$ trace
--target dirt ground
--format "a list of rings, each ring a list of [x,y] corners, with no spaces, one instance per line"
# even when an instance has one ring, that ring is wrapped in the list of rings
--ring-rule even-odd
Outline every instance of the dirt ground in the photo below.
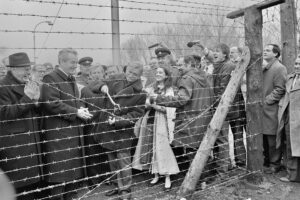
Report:
[[[213,181],[210,183],[206,184],[205,190],[203,183],[199,182],[193,197],[193,200],[267,200],[300,200],[300,183],[284,183],[279,180],[279,178],[286,175],[285,170],[273,175],[262,174],[263,178],[263,182],[259,184],[250,184],[245,181],[245,176],[250,174],[245,169],[239,168],[229,172],[229,178],[222,182]],[[159,184],[152,187],[149,186],[149,183],[153,177],[147,172],[137,173],[136,171],[133,176],[132,198],[136,200],[174,200],[177,192],[185,176],[185,172],[172,176],[172,188],[169,192],[164,191],[164,183],[163,181]],[[114,200],[119,198],[117,197],[106,197],[105,193],[114,188],[103,183],[93,191],[87,194],[88,190],[84,189],[79,193],[78,197],[86,196],[78,199],[82,200]],[[231,134],[229,134],[230,155],[232,163],[234,162],[233,147],[233,139]]]
[[[207,185],[205,189],[201,189],[201,184],[200,182],[196,192],[194,193],[193,200],[201,199],[202,200],[300,200],[300,183],[283,183],[278,179],[286,174],[283,171],[274,175],[269,175],[263,174],[263,182],[257,185],[246,183],[244,177],[247,173],[242,168],[231,172],[229,179],[224,182],[219,183],[217,182],[213,182]],[[173,178],[172,190],[168,192],[164,191],[164,183],[163,181],[159,184],[153,187],[149,187],[149,182],[152,177],[148,174],[134,175],[134,185],[132,195],[135,200],[171,200],[175,199],[175,195],[179,188],[184,178],[184,174],[180,174]],[[104,194],[113,187],[103,184],[85,197],[80,199],[91,200],[110,200],[117,199],[117,197],[106,197]],[[79,198],[88,192],[88,189],[80,192]]]

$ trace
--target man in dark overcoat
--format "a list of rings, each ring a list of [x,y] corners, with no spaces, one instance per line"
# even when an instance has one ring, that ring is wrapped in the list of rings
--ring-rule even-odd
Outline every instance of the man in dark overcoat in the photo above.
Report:
[[[143,70],[142,64],[138,63],[130,63],[127,68],[125,74],[117,74],[112,77],[111,80],[104,83],[100,83],[92,90],[95,92],[109,93],[115,102],[120,105],[120,109],[114,106],[110,100],[106,97],[104,100],[104,106],[108,111],[100,111],[99,120],[99,124],[94,131],[93,129],[95,140],[102,144],[103,147],[109,150],[108,155],[112,176],[117,174],[117,187],[105,194],[108,196],[119,194],[121,199],[130,199],[131,197],[132,174],[131,169],[131,148],[134,137],[133,128],[138,118],[142,116],[144,112],[144,106],[146,98],[146,94],[142,92],[142,86],[141,77]],[[111,113],[115,110],[114,114]]]
[[[37,100],[39,99],[40,93],[39,86],[29,81],[31,66],[29,59],[26,53],[17,53],[9,56],[9,63],[7,75],[0,81],[0,143],[0,167],[8,176],[16,189],[17,193],[37,189],[38,186],[42,177],[42,171],[41,167],[42,163],[38,122],[38,113]],[[20,195],[17,199],[33,199],[38,197],[32,193],[27,195]]]
[[[281,162],[282,154],[282,148],[276,148],[276,134],[278,126],[278,112],[279,106],[278,106],[280,99],[284,96],[285,92],[285,85],[286,81],[287,73],[286,67],[281,64],[278,59],[280,56],[280,49],[278,45],[274,44],[270,44],[265,46],[263,54],[263,57],[267,64],[263,69],[263,96],[264,100],[263,105],[263,139],[264,159],[265,173],[274,173],[279,171]]]
[[[59,199],[67,199],[72,197],[71,190],[75,190],[79,183],[74,180],[86,177],[84,144],[83,137],[83,129],[81,124],[92,117],[87,108],[83,108],[84,104],[79,99],[79,94],[76,82],[74,77],[78,60],[76,51],[70,48],[61,50],[58,55],[59,67],[49,74],[46,75],[43,80],[43,85],[41,93],[43,113],[45,116],[42,124],[44,131],[42,135],[44,142],[43,146],[45,167],[45,178],[48,183],[54,185],[53,189],[51,189],[51,195]],[[62,185],[60,184],[65,182],[68,184]],[[63,198],[62,193],[66,193]],[[75,181],[73,185],[72,181]]]

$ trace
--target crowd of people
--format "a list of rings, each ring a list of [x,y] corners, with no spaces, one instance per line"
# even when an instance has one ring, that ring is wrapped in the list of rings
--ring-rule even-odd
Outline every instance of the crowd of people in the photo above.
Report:
[[[153,173],[153,178],[149,183],[150,187],[164,180],[164,190],[169,191],[172,187],[172,177],[184,170],[179,154],[186,158],[188,165],[193,159],[212,117],[231,78],[231,74],[239,64],[242,57],[242,49],[238,47],[231,47],[221,43],[210,50],[204,47],[198,42],[192,42],[187,45],[197,50],[197,54],[185,55],[176,60],[168,48],[160,47],[155,50],[155,55],[146,66],[138,61],[129,63],[125,67],[106,66],[93,63],[93,58],[89,57],[78,58],[78,52],[71,48],[62,49],[58,54],[58,65],[54,66],[50,63],[40,64],[32,63],[25,52],[16,53],[4,58],[0,69],[0,168],[8,176],[16,191],[18,199],[73,199],[76,195],[76,191],[86,183],[91,191],[104,180],[112,185],[113,189],[106,192],[106,196],[119,195],[119,199],[132,199],[132,169]],[[297,117],[300,65],[300,57],[295,61],[295,72],[287,76],[287,71],[280,61],[280,48],[274,44],[269,44],[264,47],[263,58],[263,125],[264,173],[276,173],[281,169],[283,153],[287,155],[286,167],[288,176],[280,178],[283,181],[300,181],[299,158],[300,154]],[[230,168],[246,166],[246,150],[242,134],[247,131],[246,108],[246,80],[245,75],[243,79],[218,136],[207,167],[216,177],[214,181],[221,181],[227,179]],[[230,161],[228,139],[229,131],[233,133],[235,162]]]

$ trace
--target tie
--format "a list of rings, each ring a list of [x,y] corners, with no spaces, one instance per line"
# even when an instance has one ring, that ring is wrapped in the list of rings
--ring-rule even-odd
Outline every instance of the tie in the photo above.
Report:
[[[77,97],[78,99],[79,95],[79,91],[77,86],[75,77],[73,75],[69,75],[68,77],[68,81],[70,81],[70,83],[72,86],[75,93],[75,97]]]
[[[293,83],[292,88],[293,90],[295,86],[298,81],[298,80],[300,76],[300,74],[297,74],[295,77]]]

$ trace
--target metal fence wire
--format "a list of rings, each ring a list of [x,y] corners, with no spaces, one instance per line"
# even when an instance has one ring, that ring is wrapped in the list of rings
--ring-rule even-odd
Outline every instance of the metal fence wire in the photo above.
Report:
[[[0,175],[8,178],[8,186],[6,199],[106,199],[127,198],[129,193],[132,199],[172,199],[180,187],[217,106],[228,83],[233,70],[219,75],[210,70],[214,64],[204,57],[193,69],[203,80],[195,80],[193,74],[188,76],[191,81],[182,82],[186,77],[173,72],[182,70],[181,60],[201,57],[204,50],[197,45],[204,46],[208,51],[219,43],[225,43],[230,47],[244,46],[244,25],[241,19],[231,20],[226,18],[227,13],[261,1],[254,0],[226,1],[165,0],[157,1],[120,0],[117,8],[121,14],[118,20],[111,18],[111,1],[47,0],[2,0],[0,12],[1,27],[0,32],[1,41],[0,50],[3,74],[0,84],[0,171]],[[256,137],[260,132],[247,135],[246,102],[246,82],[243,78],[236,95],[239,99],[234,105],[236,109],[229,114],[237,117],[227,118],[218,137],[195,191],[195,195],[208,195],[213,189],[237,182],[241,178],[255,172],[247,170],[247,161],[246,143],[247,137]],[[70,47],[77,51],[76,59],[88,56],[94,60],[87,73],[80,66],[76,70],[76,81],[65,78],[55,80],[55,73],[62,73],[60,65],[64,60],[60,58],[58,64],[58,51]],[[40,98],[32,100],[25,91],[29,84],[14,79],[17,67],[9,66],[12,61],[8,56],[18,52],[24,52],[36,62],[30,70],[29,81],[39,92]],[[169,106],[157,103],[152,104],[156,93],[166,97],[167,90],[161,94],[157,71],[166,68],[171,71],[169,77],[173,78],[171,98],[167,98]],[[265,11],[264,34],[272,33],[273,40],[278,38],[276,26],[279,21],[277,17],[279,11],[276,6]],[[144,66],[140,85],[121,85],[128,82],[128,71],[139,65],[134,61],[138,61]],[[170,63],[160,59],[156,62],[155,48],[164,48],[168,48],[171,54]],[[121,33],[112,33],[110,22],[117,21],[120,25]],[[110,42],[115,34],[120,37],[120,47],[116,49]],[[117,65],[110,54],[115,50],[119,51],[120,61]],[[228,79],[226,85],[216,85],[216,79],[221,76]],[[87,120],[79,116],[78,110],[91,115]],[[48,74],[45,70],[46,62],[54,65]],[[39,72],[43,74],[43,81],[34,79]],[[108,95],[100,91],[106,84],[108,88]],[[194,41],[196,45],[191,47],[186,46],[189,41]],[[119,188],[115,195],[109,196],[115,187]],[[0,188],[7,186],[0,182]],[[154,44],[158,44],[153,48],[147,48]],[[35,39],[32,47],[32,35]],[[206,102],[205,106],[197,106]],[[189,105],[196,106],[187,109]],[[88,78],[82,79],[87,74]]]

